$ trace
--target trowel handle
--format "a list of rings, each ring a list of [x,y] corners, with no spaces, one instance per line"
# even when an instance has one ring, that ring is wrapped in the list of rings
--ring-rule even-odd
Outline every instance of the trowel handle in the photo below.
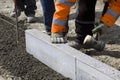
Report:
[[[93,34],[93,38],[96,40],[99,40],[100,33],[98,32],[97,32]]]

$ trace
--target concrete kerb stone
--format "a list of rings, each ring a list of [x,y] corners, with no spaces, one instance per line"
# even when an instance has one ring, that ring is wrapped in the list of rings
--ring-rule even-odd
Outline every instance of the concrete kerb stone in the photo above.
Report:
[[[27,52],[31,54],[36,58],[54,70],[62,74],[63,76],[71,78],[73,80],[120,80],[120,72],[117,70],[95,59],[71,47],[66,44],[52,44],[50,41],[50,36],[47,36],[49,35],[43,33],[36,29],[25,30],[26,42],[26,48]]]
[[[66,77],[71,77],[69,78],[75,79],[75,73],[74,75],[75,69],[74,70],[75,63],[75,58],[71,56],[67,53],[64,52],[64,51],[57,47],[58,46],[60,45],[56,45],[50,44],[48,36],[44,35],[43,33],[39,33],[39,31],[37,31],[34,29],[32,30],[27,30],[26,33],[26,46],[27,52],[31,54],[36,58],[42,62],[56,71],[60,73]]]

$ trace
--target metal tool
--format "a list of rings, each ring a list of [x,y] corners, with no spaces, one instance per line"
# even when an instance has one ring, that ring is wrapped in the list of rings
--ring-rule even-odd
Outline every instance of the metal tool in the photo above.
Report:
[[[19,38],[18,27],[18,15],[17,17],[18,14],[16,2],[16,0],[14,0],[14,4],[15,12],[16,24],[16,35],[17,47],[19,42]]]

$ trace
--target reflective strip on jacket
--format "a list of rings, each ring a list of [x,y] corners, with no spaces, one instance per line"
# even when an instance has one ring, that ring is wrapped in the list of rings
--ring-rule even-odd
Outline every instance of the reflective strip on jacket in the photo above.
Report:
[[[108,9],[104,15],[102,16],[100,20],[104,23],[109,27],[113,27],[112,26],[118,18],[120,15],[120,0],[109,0],[109,5]]]
[[[52,33],[61,32],[66,32],[66,26],[69,14],[71,6],[73,6],[76,1],[77,0],[58,0],[55,2],[55,6],[56,10],[53,17],[52,28]]]

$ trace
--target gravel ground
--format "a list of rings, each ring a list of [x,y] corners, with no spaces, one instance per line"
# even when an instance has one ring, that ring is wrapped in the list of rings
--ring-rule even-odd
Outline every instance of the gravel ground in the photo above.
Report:
[[[2,75],[2,77],[6,80],[71,80],[69,79],[64,77],[51,69],[36,59],[31,55],[27,53],[25,48],[25,43],[24,30],[25,30],[27,25],[25,25],[19,24],[19,29],[18,27],[19,33],[19,42],[17,46],[16,39],[16,30],[15,26],[11,25],[4,21],[0,19],[0,75]],[[6,17],[2,15],[2,17],[0,14],[0,18],[5,19],[7,19],[7,21],[15,25],[15,23],[13,21]]]
[[[7,24],[1,21],[0,22],[0,59],[1,57],[0,64],[0,73],[1,75],[9,78],[9,76],[14,78],[18,78],[16,80],[20,79],[25,80],[64,80],[65,78],[59,74],[50,69],[41,63],[32,56],[25,52],[24,35],[24,30],[28,28],[36,28],[42,31],[44,31],[42,16],[42,11],[38,0],[37,3],[38,8],[36,11],[37,22],[32,24],[24,24],[28,26],[24,26],[20,24],[21,26],[19,29],[21,35],[19,35],[20,37],[18,49],[16,45],[15,31],[15,27],[11,26],[12,25],[7,26]],[[112,28],[108,30],[106,34],[100,37],[100,41],[101,40],[106,42],[106,46],[104,51],[100,52],[96,51],[92,49],[80,49],[80,51],[82,51],[90,56],[99,60],[106,64],[107,64],[117,69],[118,70],[120,70],[120,17]],[[68,42],[71,43],[74,41],[75,34],[74,30],[75,30],[74,24],[75,12],[75,6],[71,9],[71,13],[69,23],[70,29],[68,35],[69,39]],[[10,4],[4,0],[0,0],[0,5],[4,7],[5,8],[4,10],[1,6],[0,9],[0,13],[9,16],[9,13],[12,9],[11,4]],[[103,6],[102,0],[98,0],[98,2],[96,8],[96,20],[97,22],[99,17],[100,17]],[[19,20],[26,18],[24,14],[20,16]],[[10,20],[7,18],[11,23],[16,24]],[[3,37],[6,40],[2,40]],[[9,35],[7,34],[4,33],[9,33]],[[43,78],[47,77],[46,78],[46,79]],[[44,68],[41,67],[43,66]],[[50,71],[50,75],[49,73]],[[15,42],[12,42],[13,41]],[[42,76],[43,75],[45,76]]]

